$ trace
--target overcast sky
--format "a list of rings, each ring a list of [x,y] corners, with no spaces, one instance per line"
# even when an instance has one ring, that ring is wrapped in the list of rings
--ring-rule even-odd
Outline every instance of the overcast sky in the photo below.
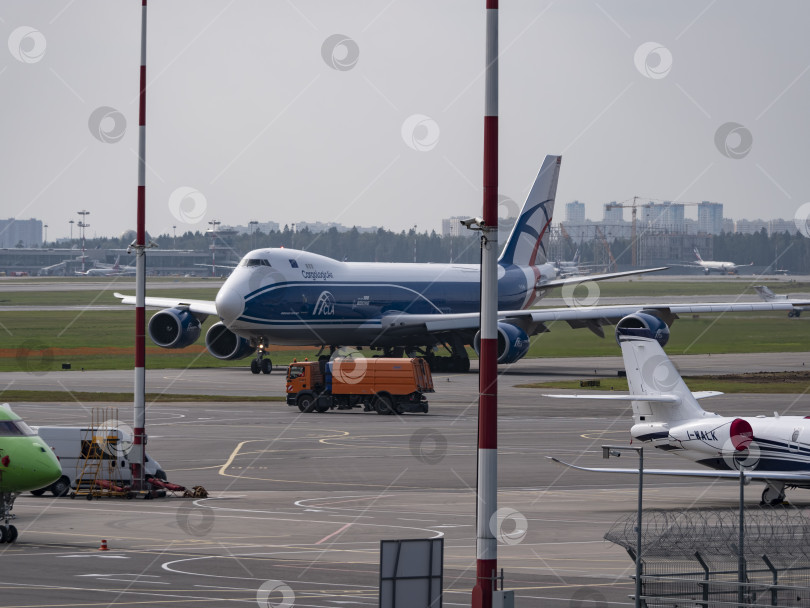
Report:
[[[481,214],[485,1],[152,0],[148,8],[147,229],[153,234],[208,228],[209,220],[226,223],[320,221],[401,229],[440,230],[442,217]],[[654,199],[723,202],[727,218],[792,218],[810,198],[810,73],[810,4],[804,0],[771,2],[731,0],[674,2],[502,0],[500,14],[500,192],[521,204],[546,154],[563,154],[555,217],[563,219],[563,203],[576,199],[586,203],[588,217],[600,219],[604,202],[642,196]],[[88,235],[116,235],[135,225],[140,4],[139,0],[5,0],[0,7],[0,28],[9,45],[0,51],[2,217],[39,218],[49,225],[48,240],[67,235],[79,209],[90,210]]]

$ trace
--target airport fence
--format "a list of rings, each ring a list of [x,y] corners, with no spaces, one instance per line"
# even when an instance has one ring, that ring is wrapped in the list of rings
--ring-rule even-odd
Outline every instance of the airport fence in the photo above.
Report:
[[[719,509],[649,510],[642,513],[642,604],[651,607],[718,607],[747,606],[810,607],[810,520],[804,510],[787,506],[746,509],[742,561],[739,549],[739,511],[735,509]],[[625,548],[634,562],[637,538],[636,513],[617,520],[604,538]]]

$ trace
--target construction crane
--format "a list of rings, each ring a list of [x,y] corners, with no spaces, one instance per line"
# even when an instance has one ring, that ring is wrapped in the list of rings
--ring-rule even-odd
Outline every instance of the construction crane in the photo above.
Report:
[[[637,244],[637,209],[639,205],[637,205],[638,196],[634,196],[632,204],[616,203],[608,203],[605,207],[606,211],[617,208],[631,208],[631,262],[633,267],[638,267]],[[652,203],[647,203],[639,206],[643,207],[650,207]]]
[[[568,232],[566,230],[563,223],[560,223],[559,225],[562,237],[563,237],[566,243],[568,243],[569,247],[571,251],[575,252],[577,248]],[[566,251],[564,245],[563,250],[562,258],[566,260]]]
[[[654,207],[656,205],[651,199],[649,203],[637,204],[639,197],[635,195],[632,200],[632,204],[618,203],[607,203],[604,209],[609,210],[617,208],[631,208],[631,248],[632,266],[637,268],[638,264],[637,237],[637,210],[639,207],[646,208]],[[668,202],[673,205],[690,206],[700,205],[702,203],[692,202],[666,201],[661,202]]]
[[[609,272],[613,270],[617,269],[617,263],[611,251],[609,243],[603,232],[598,225],[595,225],[597,238],[601,241],[604,247],[608,257],[610,261],[607,271]]]

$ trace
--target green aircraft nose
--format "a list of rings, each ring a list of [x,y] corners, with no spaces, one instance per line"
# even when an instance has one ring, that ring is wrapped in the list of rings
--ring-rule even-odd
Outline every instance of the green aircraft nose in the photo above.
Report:
[[[37,489],[48,486],[61,477],[62,473],[61,465],[52,450],[46,446],[37,446],[33,449],[39,453],[33,460],[32,471],[32,478],[36,479]],[[39,449],[44,448],[44,452]]]
[[[35,437],[15,438],[14,442],[8,441],[0,461],[0,490],[14,492],[22,492],[39,489],[49,485],[58,479],[62,474],[61,466],[52,451],[42,441]]]

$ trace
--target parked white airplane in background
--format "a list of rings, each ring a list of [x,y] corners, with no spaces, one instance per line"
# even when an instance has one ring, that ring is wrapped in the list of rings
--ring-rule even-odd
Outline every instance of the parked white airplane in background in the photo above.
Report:
[[[694,252],[697,260],[694,264],[688,265],[683,265],[689,267],[700,266],[703,270],[704,274],[708,275],[712,272],[717,272],[723,274],[737,274],[737,269],[739,268],[753,266],[753,261],[749,264],[744,264],[738,265],[731,262],[719,261],[707,261],[703,260],[697,248],[694,248]]]
[[[810,488],[810,419],[804,416],[744,417],[725,416],[704,411],[697,399],[723,394],[718,392],[691,392],[662,348],[670,336],[667,327],[655,318],[647,318],[634,324],[625,319],[617,326],[616,334],[621,347],[629,388],[629,394],[602,393],[588,394],[544,395],[549,397],[573,399],[629,400],[632,404],[634,423],[630,430],[631,439],[661,450],[684,457],[713,470],[673,469],[644,469],[644,474],[729,479],[739,480],[741,465],[746,479],[766,483],[762,496],[762,504],[775,505],[784,501],[786,487]],[[552,458],[555,462],[580,470],[595,472],[638,474],[638,469],[581,467]]]
[[[91,268],[83,272],[77,271],[76,274],[84,276],[134,276],[136,272],[136,266],[127,266],[121,267],[119,263],[120,256],[117,256],[114,264],[108,267],[104,266],[99,266]]]
[[[270,373],[273,364],[264,356],[270,345],[319,345],[323,347],[358,346],[381,350],[387,356],[402,356],[403,352],[425,356],[434,370],[465,372],[471,367],[465,345],[477,346],[479,323],[480,265],[463,264],[343,262],[305,251],[271,248],[249,252],[220,288],[214,302],[179,298],[146,297],[146,306],[165,308],[150,319],[147,332],[155,343],[165,348],[184,348],[197,340],[207,315],[216,315],[220,321],[209,328],[205,338],[207,349],[214,357],[225,360],[240,359],[257,352],[250,368],[255,373]],[[669,324],[681,313],[792,309],[792,302],[597,306],[585,301],[583,306],[542,309],[530,309],[553,287],[572,289],[578,284],[657,270],[641,270],[576,277],[560,278],[556,267],[547,261],[546,254],[561,158],[557,156],[547,156],[501,254],[498,269],[499,363],[513,363],[527,354],[531,335],[549,331],[548,323],[561,320],[576,328],[587,328],[604,338],[602,327],[641,310],[653,311]],[[125,304],[135,305],[135,297],[115,294]],[[435,349],[445,347],[450,356],[436,357]]]
[[[791,299],[789,295],[781,294],[775,294],[768,286],[753,286],[763,300],[767,302],[779,302],[790,301]],[[788,317],[799,317],[803,311],[810,311],[810,306],[794,306],[794,308],[788,312]]]

